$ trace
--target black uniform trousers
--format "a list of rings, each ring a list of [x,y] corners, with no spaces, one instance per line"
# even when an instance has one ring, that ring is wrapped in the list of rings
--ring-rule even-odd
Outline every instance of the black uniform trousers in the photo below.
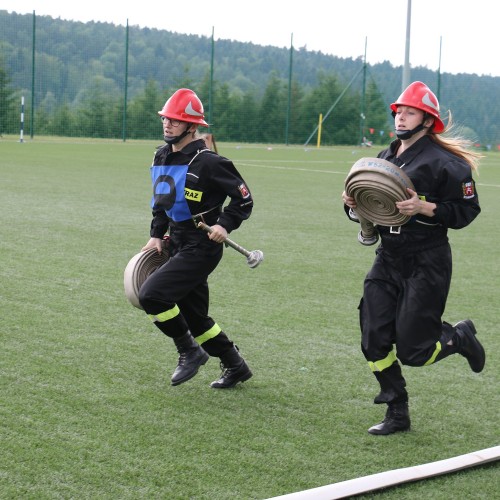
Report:
[[[233,344],[208,314],[209,304],[209,289],[207,281],[209,275],[216,268],[222,257],[223,245],[210,240],[205,232],[195,228],[193,223],[189,221],[188,227],[176,228],[171,226],[169,249],[171,257],[164,265],[149,276],[139,290],[139,301],[145,311],[164,334],[172,338],[180,337],[189,331],[210,355],[217,356],[231,348]]]
[[[381,387],[381,392],[375,399],[375,403],[404,402],[408,400],[405,383],[398,360],[403,364],[413,366],[424,366],[440,360],[456,351],[447,345],[454,333],[454,328],[447,323],[442,322],[441,318],[444,311],[451,281],[452,267],[451,249],[448,242],[434,248],[421,250],[401,255],[388,252],[382,246],[377,249],[375,261],[364,282],[364,293],[359,306],[360,324],[362,335],[362,351]]]

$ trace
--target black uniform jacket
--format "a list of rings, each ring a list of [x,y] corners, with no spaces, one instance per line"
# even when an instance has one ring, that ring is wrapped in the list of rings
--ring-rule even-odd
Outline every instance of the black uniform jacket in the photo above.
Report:
[[[391,228],[377,225],[382,241],[382,247],[390,252],[401,253],[413,252],[442,245],[448,242],[447,233],[448,228],[459,229],[469,225],[481,211],[470,165],[462,159],[444,149],[425,135],[397,158],[396,153],[401,141],[396,140],[385,150],[379,153],[378,157],[387,160],[401,168],[411,180],[420,199],[437,204],[433,217],[427,217],[419,214],[411,218],[409,222],[399,228]]]
[[[192,159],[186,178],[186,190],[201,192],[200,201],[187,198],[188,207],[192,215],[200,214],[222,206],[227,198],[231,199],[221,213],[214,211],[207,215],[206,222],[210,225],[218,224],[225,228],[228,233],[240,226],[243,220],[247,220],[252,211],[253,201],[251,193],[241,176],[231,161],[209,150],[203,152],[197,155],[198,151],[206,149],[206,143],[200,139],[190,143],[182,150],[178,152],[172,152],[169,144],[157,148],[152,165],[188,165]],[[150,237],[163,238],[170,224],[169,218],[164,210],[153,210],[153,216],[150,233]],[[189,221],[185,224],[194,226],[194,222]]]

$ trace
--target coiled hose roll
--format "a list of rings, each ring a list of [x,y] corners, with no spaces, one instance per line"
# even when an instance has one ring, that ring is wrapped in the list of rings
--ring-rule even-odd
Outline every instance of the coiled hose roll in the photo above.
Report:
[[[142,309],[138,297],[140,288],[146,279],[157,269],[169,260],[169,251],[164,247],[161,254],[154,248],[141,252],[132,257],[125,268],[124,275],[124,286],[125,294],[130,303],[138,309]]]
[[[386,160],[378,158],[360,158],[352,167],[345,181],[345,191],[347,195],[354,198],[357,205],[355,211],[361,225],[361,232],[360,237],[371,239],[371,243],[364,243],[358,238],[362,244],[372,244],[376,242],[374,224],[386,226],[400,226],[405,224],[410,220],[410,216],[401,214],[394,203],[409,199],[407,188],[414,190],[413,183],[401,168]]]

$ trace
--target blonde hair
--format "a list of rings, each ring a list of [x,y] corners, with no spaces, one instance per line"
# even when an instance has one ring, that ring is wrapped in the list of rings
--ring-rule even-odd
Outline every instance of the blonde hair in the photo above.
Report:
[[[457,128],[453,122],[451,112],[448,110],[448,119],[446,127],[442,134],[429,134],[429,137],[437,144],[447,151],[466,161],[474,172],[478,171],[480,160],[485,156],[471,149],[473,142],[459,134],[459,133],[452,135],[449,134]]]

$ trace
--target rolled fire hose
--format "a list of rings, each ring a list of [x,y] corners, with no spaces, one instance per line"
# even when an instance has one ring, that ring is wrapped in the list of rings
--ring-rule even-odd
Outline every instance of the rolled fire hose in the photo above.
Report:
[[[124,273],[124,284],[125,294],[130,303],[138,309],[143,309],[139,302],[138,296],[141,286],[152,273],[170,259],[168,250],[165,247],[160,255],[155,247],[148,250],[140,252],[131,258],[126,267]]]
[[[364,245],[374,244],[379,239],[374,224],[386,226],[402,226],[410,220],[410,216],[401,214],[394,203],[411,198],[406,188],[414,189],[413,183],[401,168],[386,160],[378,158],[360,158],[352,167],[345,181],[345,193],[356,200],[356,206],[355,213],[361,223],[361,230],[357,239]]]

